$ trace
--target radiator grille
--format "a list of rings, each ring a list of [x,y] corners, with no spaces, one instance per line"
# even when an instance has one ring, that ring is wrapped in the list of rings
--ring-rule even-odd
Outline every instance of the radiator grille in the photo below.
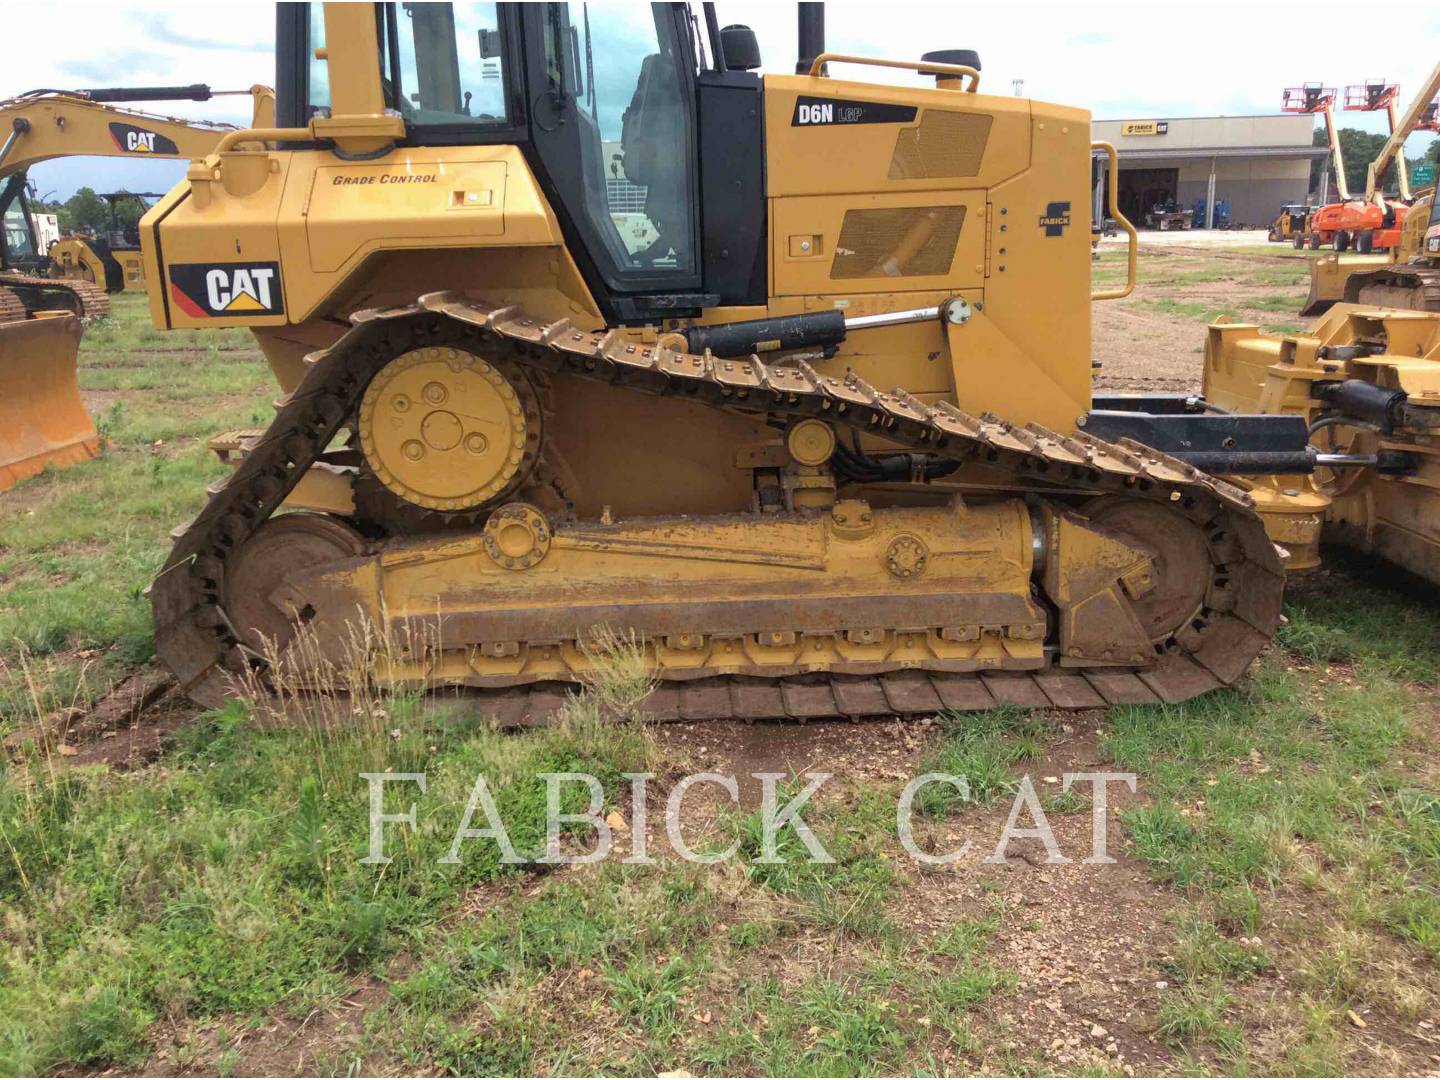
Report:
[[[850,210],[845,215],[830,272],[831,279],[943,275],[949,273],[967,208],[963,206],[918,207]]]
[[[914,127],[902,129],[898,135],[889,171],[889,180],[971,177],[978,173],[993,120],[992,115],[928,109],[923,112],[920,123]]]

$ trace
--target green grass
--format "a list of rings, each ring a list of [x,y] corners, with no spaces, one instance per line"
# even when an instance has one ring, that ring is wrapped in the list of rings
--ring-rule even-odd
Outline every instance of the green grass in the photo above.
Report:
[[[110,1062],[134,1066],[146,1056],[145,1027],[162,1015],[263,1014],[331,974],[373,970],[398,953],[436,943],[447,958],[461,949],[463,977],[482,983],[504,972],[601,952],[621,926],[622,906],[600,907],[598,924],[584,924],[584,905],[562,895],[527,910],[519,925],[484,920],[458,942],[444,940],[436,918],[472,885],[512,876],[491,840],[469,840],[459,865],[442,864],[476,775],[486,775],[516,849],[533,857],[543,851],[545,789],[539,771],[585,771],[603,777],[613,794],[620,771],[646,764],[642,732],[616,742],[581,722],[526,736],[499,735],[473,715],[427,720],[410,699],[395,699],[384,717],[337,734],[317,729],[262,731],[238,706],[210,716],[187,730],[163,772],[138,785],[121,776],[79,769],[53,778],[44,759],[8,774],[0,793],[0,890],[6,905],[0,968],[0,1074],[31,1073]],[[393,829],[383,874],[359,862],[367,843],[363,771],[426,772],[430,779],[417,831]],[[401,806],[419,797],[412,785],[397,784],[392,801]]]
[[[142,297],[116,296],[114,316],[85,329],[79,367],[82,391],[124,391],[104,405],[96,420],[108,446],[98,460],[23,482],[4,498],[23,509],[0,520],[0,734],[30,705],[21,666],[37,666],[44,675],[39,695],[45,708],[101,692],[118,673],[151,656],[149,604],[140,592],[161,565],[169,546],[168,531],[194,514],[203,503],[205,486],[226,469],[204,446],[205,438],[228,428],[263,425],[272,412],[267,399],[274,393],[266,365],[248,335],[239,331],[161,333],[150,327]]]

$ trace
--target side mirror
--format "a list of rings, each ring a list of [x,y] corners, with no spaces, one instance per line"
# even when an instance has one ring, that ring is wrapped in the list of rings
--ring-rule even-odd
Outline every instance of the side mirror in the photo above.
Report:
[[[733,71],[749,71],[761,68],[761,59],[757,36],[753,30],[747,26],[739,24],[724,27],[720,32],[721,46],[726,68]]]

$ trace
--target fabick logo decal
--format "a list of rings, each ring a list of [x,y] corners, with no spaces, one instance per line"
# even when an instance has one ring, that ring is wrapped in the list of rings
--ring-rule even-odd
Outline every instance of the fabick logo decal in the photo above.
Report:
[[[158,133],[127,123],[113,122],[108,125],[112,140],[119,151],[126,154],[149,155],[179,155],[179,149],[174,141]]]
[[[171,298],[184,313],[196,318],[213,318],[282,315],[284,310],[278,263],[182,264],[171,266]]]
[[[1044,228],[1046,237],[1060,237],[1071,223],[1071,204],[1067,201],[1061,202],[1048,202],[1045,212],[1039,218],[1039,225]]]

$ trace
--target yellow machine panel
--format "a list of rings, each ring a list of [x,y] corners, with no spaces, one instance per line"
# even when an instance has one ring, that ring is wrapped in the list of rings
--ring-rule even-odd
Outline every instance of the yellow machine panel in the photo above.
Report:
[[[246,172],[244,183],[227,185],[227,159],[235,170],[257,155],[232,151],[195,164],[185,183],[142,219],[142,240],[151,272],[157,271],[154,238],[158,226],[166,258],[167,293],[151,293],[152,319],[161,327],[198,327],[232,320],[256,327],[302,322],[335,296],[367,258],[387,252],[560,245],[560,231],[517,147],[498,146],[457,149],[411,148],[362,165],[291,152],[269,152],[265,169]],[[241,306],[230,306],[236,291],[225,284],[215,299],[205,285],[212,275],[260,270],[280,285],[268,304],[247,292]],[[279,272],[280,263],[308,272]]]

